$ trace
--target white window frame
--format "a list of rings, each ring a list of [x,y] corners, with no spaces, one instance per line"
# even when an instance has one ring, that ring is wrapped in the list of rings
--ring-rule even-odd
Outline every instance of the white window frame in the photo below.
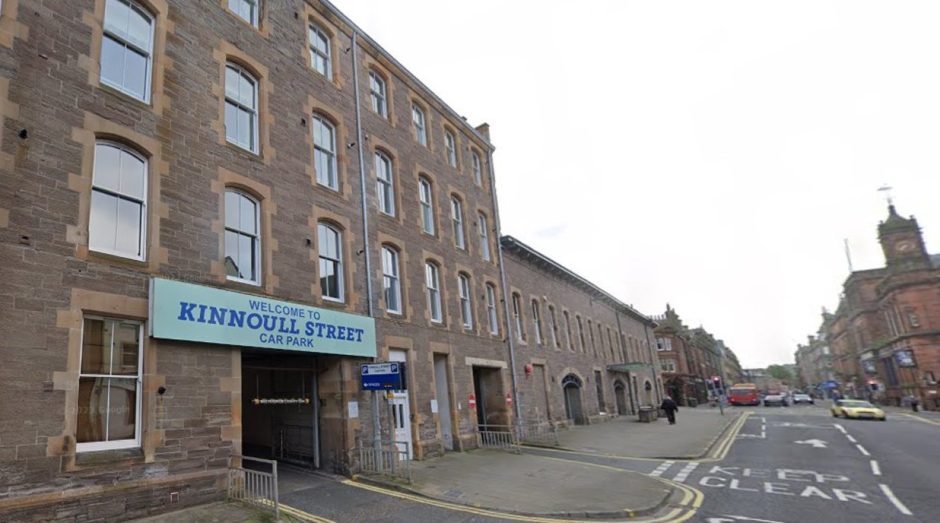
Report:
[[[395,249],[387,245],[382,245],[382,252],[383,288],[383,294],[385,299],[386,311],[390,313],[401,314],[403,309],[400,276],[399,252]],[[397,303],[397,308],[391,307],[388,297],[390,292],[395,295]]]
[[[457,167],[457,150],[456,139],[453,133],[445,129],[444,134],[444,141],[447,160],[449,165],[453,167]]]
[[[487,282],[486,287],[487,312],[489,323],[489,333],[496,336],[499,332],[498,320],[496,308],[496,293],[495,286]]]
[[[396,216],[393,163],[390,158],[380,151],[376,151],[374,157],[374,165],[376,173],[376,185],[378,205],[379,211],[390,216]]]
[[[483,260],[488,262],[491,261],[491,255],[489,238],[488,233],[488,224],[486,215],[481,212],[478,215],[478,230],[480,238],[481,255]]]
[[[369,71],[370,99],[373,112],[386,119],[388,118],[388,110],[387,87],[386,81],[376,71]]]
[[[419,200],[421,209],[422,227],[423,232],[433,235],[435,234],[435,224],[433,208],[433,186],[428,179],[421,177],[419,180]]]
[[[144,325],[142,321],[111,318],[95,315],[87,315],[82,318],[81,344],[79,366],[79,382],[82,377],[127,379],[131,379],[128,375],[82,374],[81,369],[81,360],[84,356],[85,319],[137,324],[138,330],[138,352],[137,375],[135,382],[137,389],[135,415],[135,435],[133,439],[116,440],[110,441],[76,443],[75,452],[90,452],[104,450],[113,450],[141,447],[143,382],[144,344],[145,337],[143,329]],[[112,328],[111,350],[113,350],[113,330]],[[77,417],[76,419],[76,432],[77,430]]]
[[[237,137],[233,139],[229,137],[228,128],[228,123],[225,119],[225,115],[223,113],[223,120],[227,142],[255,154],[259,153],[259,107],[260,103],[259,94],[259,80],[245,68],[233,62],[226,62],[226,69],[225,82],[228,83],[228,70],[230,69],[240,76],[238,77],[248,80],[252,87],[254,108],[246,106],[239,100],[234,100],[228,96],[228,90],[225,88],[225,104],[234,106],[237,111],[243,111],[251,114],[251,143],[247,145],[237,142]]]
[[[317,230],[318,250],[318,283],[320,283],[321,294],[321,298],[326,301],[341,303],[345,303],[345,284],[343,254],[343,231],[331,224],[326,222],[319,222]],[[324,262],[333,263],[337,277],[337,285],[338,297],[330,296],[323,293],[322,282],[323,273],[322,268]],[[319,247],[324,240],[322,236],[324,229],[330,231],[336,235],[336,248],[337,256],[334,258],[324,255],[323,250]]]
[[[308,29],[308,43],[311,55],[311,68],[321,74],[328,79],[332,80],[332,62],[331,58],[332,50],[331,40],[328,34],[317,24],[313,22],[309,22]],[[321,71],[317,66],[316,57],[323,59],[325,66],[325,70]],[[325,43],[325,49],[320,48],[320,42]]]
[[[557,331],[557,324],[555,312],[555,308],[549,304],[548,308],[549,312],[550,330],[552,345],[556,347],[560,346],[559,343]]]
[[[255,28],[259,27],[261,5],[261,0],[228,0],[228,8],[240,18]],[[237,4],[242,7],[247,7],[251,10],[247,19],[238,7],[233,7],[233,4]]]
[[[443,315],[441,295],[439,267],[435,263],[428,261],[425,265],[425,278],[427,294],[429,317],[433,323],[443,323]]]
[[[103,29],[103,38],[110,38],[125,47],[125,53],[130,49],[145,56],[146,61],[143,98],[133,93],[123,86],[106,79],[99,71],[99,81],[104,84],[117,90],[133,98],[149,104],[151,99],[151,87],[153,63],[153,52],[155,17],[149,10],[136,2],[129,0],[106,0],[105,15],[102,25]],[[138,11],[149,20],[148,48],[143,48],[109,29],[107,24],[108,4],[121,3],[133,11]],[[104,39],[101,43],[101,53],[103,54]]]
[[[536,343],[540,345],[543,344],[544,339],[543,338],[541,330],[541,320],[540,315],[539,304],[537,300],[533,299],[531,302],[532,313],[533,317],[532,319],[536,337]]]
[[[473,324],[472,304],[471,297],[470,280],[469,276],[461,272],[458,276],[458,287],[462,321],[464,329],[473,329]]]
[[[314,114],[312,119],[313,123],[311,131],[314,143],[314,166],[316,173],[316,180],[319,185],[335,191],[339,191],[339,178],[336,147],[337,141],[337,133],[336,128],[331,121],[319,114]],[[319,163],[317,160],[318,155],[327,158],[330,172],[326,173],[321,173],[317,167]],[[317,137],[317,131],[318,127],[325,131],[329,131],[329,144],[322,143],[323,133],[320,133],[321,140],[318,144]]]
[[[246,236],[252,239],[253,251],[253,255],[256,266],[254,279],[237,277],[226,274],[226,280],[256,285],[260,285],[262,272],[261,243],[262,240],[260,223],[261,205],[260,201],[249,194],[236,188],[226,187],[224,194],[231,192],[254,203],[255,207],[255,213],[254,220],[256,233],[252,234],[250,232],[239,229],[228,227],[226,224],[225,213],[223,216],[223,260],[225,255],[225,244],[224,231],[230,231],[240,236]],[[223,211],[226,213],[230,212],[227,204]]]
[[[523,328],[523,325],[521,311],[521,296],[517,293],[513,293],[511,299],[513,318],[516,329],[516,335],[518,340],[524,342],[526,341],[526,334]]]
[[[412,104],[412,121],[415,132],[415,138],[418,143],[424,146],[428,145],[427,129],[425,112],[417,104]]]
[[[148,215],[149,164],[147,158],[135,150],[117,142],[102,140],[96,142],[93,163],[92,199],[96,191],[116,199],[133,202],[140,206],[140,231],[138,240],[139,250],[138,254],[131,254],[113,249],[91,245],[91,230],[92,222],[91,215],[94,209],[90,202],[89,217],[89,250],[120,257],[142,261],[146,261],[146,255]],[[99,147],[111,147],[117,149],[120,154],[127,154],[143,162],[143,194],[140,200],[131,195],[98,186],[95,182],[99,165]]]
[[[459,197],[451,195],[451,207],[452,221],[455,245],[458,249],[465,250],[466,246],[465,236],[463,224],[463,220],[462,203]]]
[[[482,161],[480,155],[476,151],[472,151],[471,157],[472,159],[472,167],[474,178],[475,184],[478,186],[482,186],[483,182],[482,169]]]

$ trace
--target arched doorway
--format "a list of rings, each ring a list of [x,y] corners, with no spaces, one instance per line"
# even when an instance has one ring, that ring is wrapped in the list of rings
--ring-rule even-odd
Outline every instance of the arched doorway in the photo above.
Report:
[[[619,380],[614,382],[614,387],[616,406],[618,415],[627,415],[627,406],[625,386],[623,382]]]
[[[566,413],[568,419],[573,420],[576,425],[586,424],[582,410],[581,398],[582,380],[574,374],[569,374],[562,380],[561,384],[563,388],[564,394]]]

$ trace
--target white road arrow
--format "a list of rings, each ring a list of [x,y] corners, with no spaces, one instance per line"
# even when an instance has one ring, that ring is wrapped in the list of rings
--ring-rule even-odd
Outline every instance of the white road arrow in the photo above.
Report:
[[[793,443],[800,444],[807,444],[811,445],[815,448],[827,448],[827,442],[817,439],[812,439],[810,440],[796,441]]]

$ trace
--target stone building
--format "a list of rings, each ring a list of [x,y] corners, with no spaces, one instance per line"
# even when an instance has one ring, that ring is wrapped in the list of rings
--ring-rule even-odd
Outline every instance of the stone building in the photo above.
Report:
[[[663,377],[665,391],[681,404],[690,405],[704,403],[715,395],[715,384],[712,378],[724,376],[721,358],[723,344],[702,327],[689,328],[683,324],[678,314],[668,304],[664,315],[653,317],[657,324],[655,331],[657,353]]]
[[[85,0],[77,1],[2,0],[0,7],[0,211],[0,352],[4,359],[0,372],[9,401],[0,404],[0,513],[12,519],[56,520],[95,519],[122,520],[222,497],[229,468],[241,456],[269,457],[343,474],[355,465],[353,449],[374,439],[393,440],[407,459],[475,447],[479,425],[513,425],[514,368],[509,334],[488,126],[472,126],[326,0]],[[630,318],[623,333],[635,337],[633,359],[579,361],[544,350],[544,367],[554,373],[570,366],[586,388],[600,366],[606,388],[612,387],[610,364],[642,361],[645,318],[580,283],[570,283],[571,299],[554,293],[552,299],[613,329],[609,310]],[[406,388],[382,397],[361,391],[360,364],[372,361],[403,363]],[[604,390],[605,408],[595,411],[586,398],[581,415],[590,417],[616,404],[616,389]],[[658,398],[658,375],[636,373],[639,387]],[[554,397],[544,412],[560,423],[569,418]],[[532,296],[544,286],[525,276],[517,288]]]

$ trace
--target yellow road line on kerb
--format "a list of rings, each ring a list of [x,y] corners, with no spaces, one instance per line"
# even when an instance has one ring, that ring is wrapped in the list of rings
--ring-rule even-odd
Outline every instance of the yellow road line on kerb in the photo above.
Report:
[[[315,523],[336,523],[335,521],[312,514],[290,506],[282,504],[279,504],[280,511],[291,516]]]
[[[920,417],[912,414],[904,413],[899,413],[910,418],[926,423],[934,425],[940,426],[940,422],[935,421]]]
[[[710,462],[723,460],[726,457],[738,434],[749,417],[753,412],[748,411],[742,414],[734,423],[731,429],[727,432],[710,457],[694,461],[705,462]]]

